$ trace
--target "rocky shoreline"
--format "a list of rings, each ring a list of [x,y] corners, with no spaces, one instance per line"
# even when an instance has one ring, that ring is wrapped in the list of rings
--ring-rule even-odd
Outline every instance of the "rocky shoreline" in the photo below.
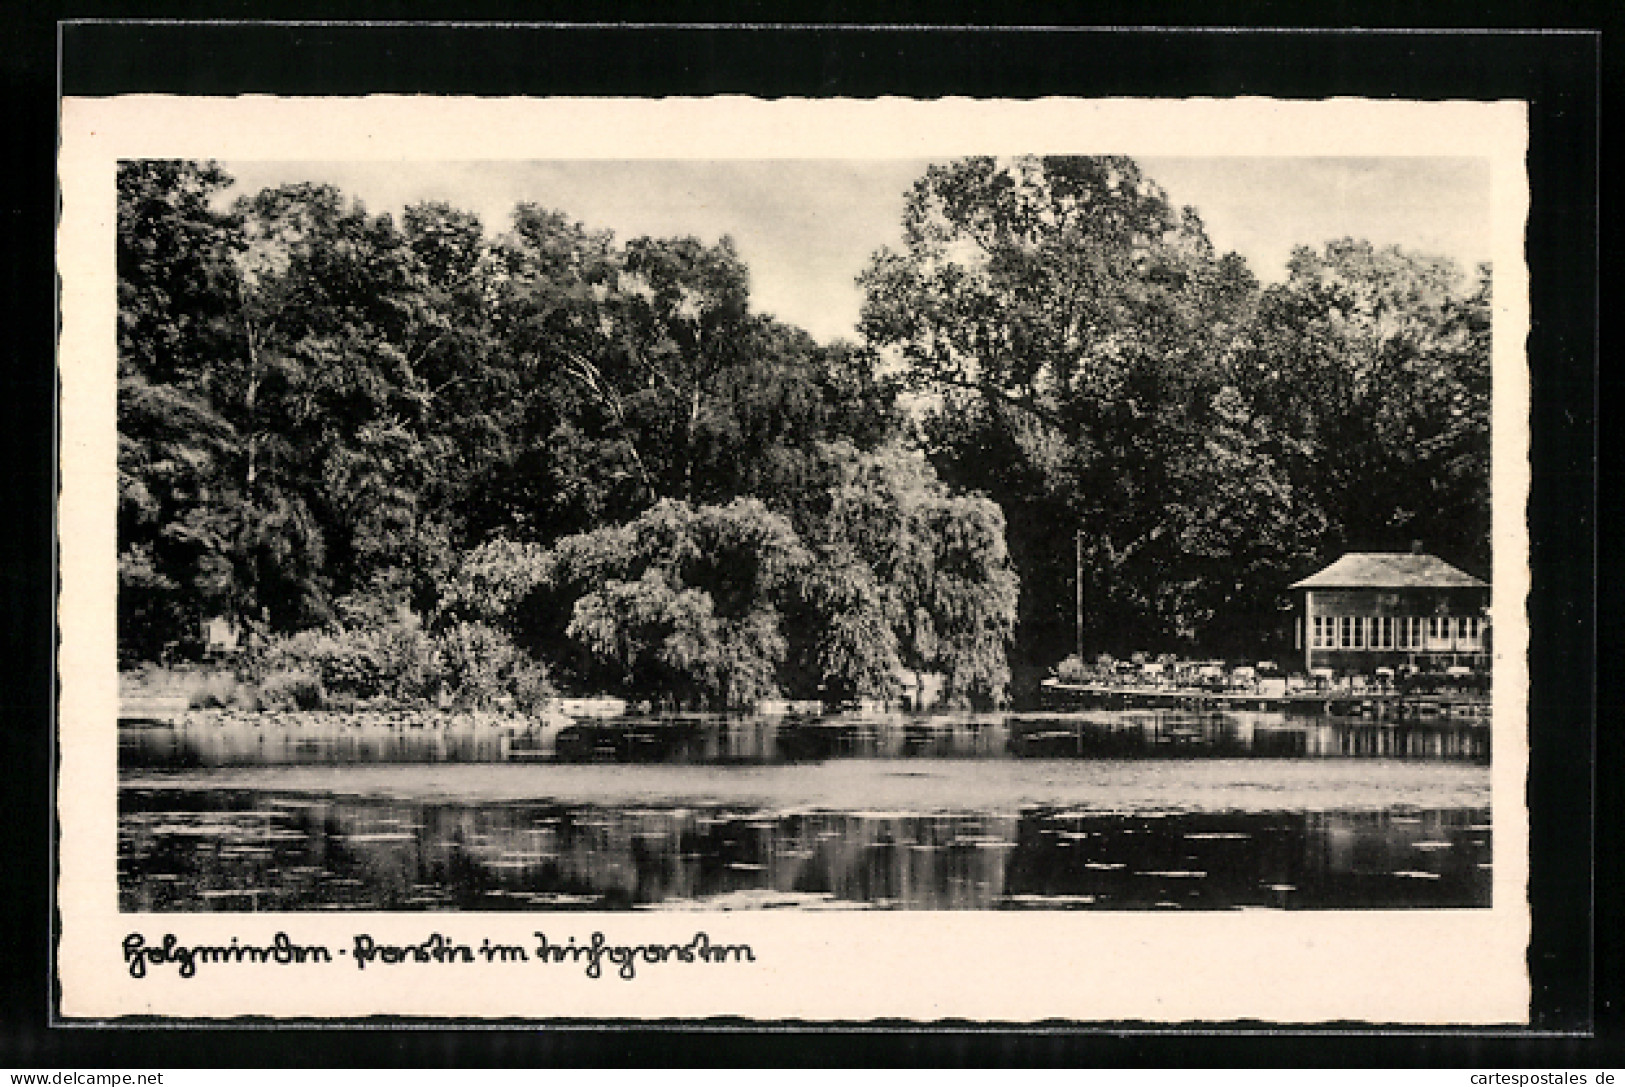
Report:
[[[150,726],[182,729],[248,727],[330,731],[379,729],[454,732],[526,732],[568,726],[574,719],[558,709],[548,708],[532,712],[513,710],[460,710],[429,707],[302,710],[266,710],[229,707],[170,709],[125,705],[120,710],[120,727]]]

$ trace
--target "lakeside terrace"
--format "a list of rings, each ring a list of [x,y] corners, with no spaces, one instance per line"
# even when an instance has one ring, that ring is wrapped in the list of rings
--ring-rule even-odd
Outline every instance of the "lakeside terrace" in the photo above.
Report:
[[[1413,717],[1442,716],[1487,717],[1492,707],[1488,692],[1458,690],[1425,692],[1329,685],[1299,688],[1258,686],[1239,690],[1216,690],[1197,686],[1075,682],[1050,677],[1041,684],[1043,699],[1051,708],[1225,710],[1272,710],[1296,714],[1327,714],[1344,716]]]

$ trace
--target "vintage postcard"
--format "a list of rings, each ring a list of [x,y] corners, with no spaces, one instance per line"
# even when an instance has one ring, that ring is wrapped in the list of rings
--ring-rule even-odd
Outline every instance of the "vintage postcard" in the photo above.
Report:
[[[64,1020],[409,1017],[628,1022],[678,1020],[1485,1025],[1526,1022],[1528,438],[1525,110],[1519,102],[297,98],[132,96],[62,102],[59,1014]]]

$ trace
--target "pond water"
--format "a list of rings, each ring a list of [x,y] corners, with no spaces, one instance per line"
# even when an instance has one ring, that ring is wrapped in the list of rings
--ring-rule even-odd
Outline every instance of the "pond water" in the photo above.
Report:
[[[122,730],[119,814],[119,900],[124,911],[294,910],[951,909],[1225,909],[1428,908],[1489,906],[1492,869],[1486,726],[1166,712],[849,719],[678,718],[591,722],[554,735],[545,749],[507,731],[207,724]]]
[[[146,768],[283,764],[542,761],[688,764],[793,763],[850,757],[1057,758],[1391,758],[1489,763],[1489,729],[1484,722],[1393,721],[1262,712],[1186,712],[1153,710],[1068,713],[856,716],[781,718],[696,715],[589,720],[560,729],[473,726],[448,717],[446,727],[409,727],[386,722],[359,724],[329,715],[292,715],[279,725],[205,719],[178,727],[125,728],[120,731],[120,765]]]

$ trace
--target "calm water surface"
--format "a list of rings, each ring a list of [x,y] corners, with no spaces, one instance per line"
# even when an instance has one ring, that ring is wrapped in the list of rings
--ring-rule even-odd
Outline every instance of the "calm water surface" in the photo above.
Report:
[[[441,728],[343,724],[321,714],[291,716],[285,726],[205,721],[182,727],[126,728],[120,732],[120,762],[125,767],[181,767],[281,764],[542,761],[573,762],[641,762],[679,764],[792,763],[848,757],[1061,758],[1391,758],[1489,763],[1489,728],[1483,722],[1394,721],[1260,712],[1196,713],[1152,710],[1054,714],[984,714],[859,717],[766,718],[707,715],[626,718],[581,722],[562,729],[474,727],[450,716]]]
[[[542,738],[508,730],[212,725],[124,730],[120,736],[119,871],[121,908],[132,911],[658,909],[1280,909],[1488,907],[1492,874],[1486,726],[1234,714],[1102,713],[853,720],[690,717],[586,723]],[[434,769],[432,762],[503,764]]]

